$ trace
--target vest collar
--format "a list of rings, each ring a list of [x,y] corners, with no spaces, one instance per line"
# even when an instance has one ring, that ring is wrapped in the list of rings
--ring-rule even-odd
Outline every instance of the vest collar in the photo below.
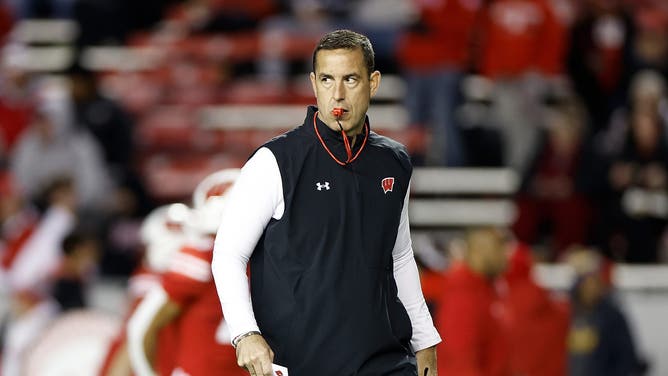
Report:
[[[319,144],[322,137],[322,142],[335,158],[341,161],[346,161],[347,155],[341,131],[335,131],[330,128],[316,116],[318,109],[316,106],[309,106],[307,110],[307,114],[303,125],[305,129],[314,136]],[[369,134],[371,133],[368,116],[365,119],[367,129],[358,135],[356,142],[352,147],[352,155],[354,156],[358,154],[368,141]],[[352,142],[352,137],[348,137],[349,142]],[[315,128],[314,125],[314,118],[315,120]]]

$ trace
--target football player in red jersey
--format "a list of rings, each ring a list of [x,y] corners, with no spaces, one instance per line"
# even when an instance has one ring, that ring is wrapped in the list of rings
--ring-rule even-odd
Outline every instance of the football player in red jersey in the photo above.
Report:
[[[181,247],[185,240],[184,226],[190,215],[190,210],[186,205],[179,203],[175,203],[155,208],[143,221],[140,232],[141,241],[145,249],[143,262],[138,266],[129,279],[128,284],[128,292],[129,308],[125,318],[127,321],[141,301],[151,289],[160,286],[161,276],[167,271],[170,259]],[[109,346],[107,353],[98,373],[99,376],[128,376],[133,375],[127,351],[126,340],[126,326],[124,325],[119,333]],[[173,327],[161,331],[158,341],[160,350],[155,359],[155,368],[159,373],[164,370],[171,370],[173,353],[175,346],[176,331]]]
[[[227,188],[233,184],[239,172],[236,168],[215,172],[203,180],[196,189],[193,198],[193,215],[189,223],[192,232],[186,244],[172,258],[166,272],[162,278],[160,287],[153,289],[141,303],[130,319],[128,327],[128,348],[133,370],[139,376],[159,374],[178,376],[239,375],[246,374],[237,365],[235,352],[230,343],[229,334],[222,316],[210,265],[212,257],[213,241],[225,203]],[[160,350],[156,343],[157,335],[167,326],[177,327],[177,344],[173,358],[174,368],[168,373],[155,369],[155,352]]]

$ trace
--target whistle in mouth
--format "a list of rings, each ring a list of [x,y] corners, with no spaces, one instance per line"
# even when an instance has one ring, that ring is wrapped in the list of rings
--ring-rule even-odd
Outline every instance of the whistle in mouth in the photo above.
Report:
[[[343,108],[334,108],[331,112],[333,116],[334,116],[338,118],[342,116],[344,112],[345,112]]]

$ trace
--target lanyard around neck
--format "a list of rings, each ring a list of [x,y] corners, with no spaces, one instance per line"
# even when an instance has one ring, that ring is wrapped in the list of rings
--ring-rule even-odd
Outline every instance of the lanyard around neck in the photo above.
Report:
[[[345,162],[338,159],[331,151],[327,146],[320,134],[318,130],[317,123],[317,117],[318,111],[316,111],[313,118],[313,123],[316,134],[320,142],[331,158],[333,158],[339,165],[344,166],[348,164],[353,162],[360,154],[365,145],[368,138],[369,132],[369,128],[368,123],[365,122],[365,135],[361,146],[357,153],[353,157],[351,148],[347,138],[347,136],[343,130],[341,132],[346,148],[347,158]]]

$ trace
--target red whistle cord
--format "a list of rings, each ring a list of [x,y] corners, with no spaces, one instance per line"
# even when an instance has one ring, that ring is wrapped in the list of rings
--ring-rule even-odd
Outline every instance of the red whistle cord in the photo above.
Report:
[[[327,146],[321,136],[318,130],[316,121],[318,112],[314,114],[313,122],[315,131],[318,138],[324,148],[331,157],[340,165],[344,166],[354,161],[359,156],[365,145],[368,138],[369,130],[368,124],[365,123],[365,136],[362,144],[360,148],[357,153],[353,157],[351,147],[347,136],[340,123],[337,118],[338,123],[341,130],[343,140],[347,155],[347,158],[345,162],[339,160],[334,155]]]
[[[352,152],[351,148],[350,143],[347,136],[342,127],[341,123],[337,120],[337,122],[341,130],[341,132],[343,140],[347,155],[347,158],[346,163],[350,163],[350,162],[352,158]]]

